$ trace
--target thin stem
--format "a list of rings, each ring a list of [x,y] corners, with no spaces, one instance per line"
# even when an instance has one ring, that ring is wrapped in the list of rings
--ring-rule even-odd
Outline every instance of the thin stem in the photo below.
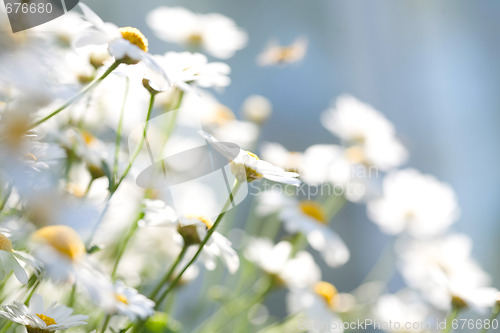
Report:
[[[460,308],[456,306],[453,306],[451,311],[447,317],[446,320],[446,326],[442,331],[442,333],[448,333],[452,331],[453,323],[453,321],[457,318],[460,311]]]
[[[500,304],[496,304],[493,310],[493,312],[489,319],[489,320],[490,325],[489,328],[483,328],[479,333],[484,333],[488,332],[488,331],[492,324],[490,323],[493,321],[499,316],[500,312]],[[483,325],[484,327],[484,322]]]
[[[79,100],[89,92],[99,85],[106,77],[110,74],[120,65],[120,61],[115,61],[106,71],[104,74],[90,83],[79,92],[68,100],[64,104],[54,111],[45,117],[39,120],[28,126],[28,130],[36,127],[55,116],[68,107]]]
[[[175,261],[172,265],[169,270],[164,277],[158,284],[154,290],[151,293],[149,297],[150,299],[154,300],[165,284],[171,279],[174,272],[177,267],[182,260],[186,253],[188,248],[188,246],[184,245],[180,253]],[[156,305],[159,306],[159,303]]]
[[[83,197],[87,197],[88,193],[89,193],[93,183],[95,179],[96,178],[91,178],[91,179],[84,193]]]
[[[11,321],[10,320],[2,330],[0,333],[4,333],[8,331],[8,329],[12,326],[13,322]]]
[[[161,296],[156,304],[160,304],[171,291],[175,288],[177,284],[180,280],[185,272],[196,260],[201,253],[204,247],[221,222],[226,212],[233,200],[233,197],[236,193],[240,185],[240,183],[236,180],[229,198],[228,199],[222,209],[222,211],[217,218],[213,225],[208,231],[206,236],[201,243],[197,251],[193,257],[190,261],[173,281],[167,289]]]
[[[136,159],[138,156],[146,140],[146,137],[148,125],[152,111],[154,103],[155,98],[155,94],[151,92],[147,115],[145,124],[142,137],[133,155],[132,156],[130,161],[128,165],[120,179],[113,190],[113,193],[119,187],[127,175]]]
[[[86,245],[90,246],[97,230],[104,216],[109,208],[110,202],[111,199],[118,189],[130,170],[132,165],[139,154],[145,141],[147,132],[148,124],[151,116],[154,103],[155,95],[154,93],[151,93],[147,114],[145,123],[143,133],[141,140],[128,165],[124,173],[121,177],[119,181],[115,186],[110,188],[110,193],[107,199],[106,204],[97,222],[93,227],[89,237]]]
[[[108,325],[110,321],[111,317],[110,315],[106,315],[103,321],[103,322],[100,332],[103,333],[104,333],[107,328]]]
[[[138,222],[143,218],[145,214],[144,213],[142,208],[141,210],[137,217],[134,221],[130,228],[121,245],[113,268],[111,276],[114,281],[116,279],[116,275],[119,264],[124,254],[128,244],[138,227]]]
[[[118,173],[118,164],[119,154],[121,142],[121,138],[123,126],[124,112],[129,91],[130,81],[128,77],[126,79],[126,84],[125,89],[124,96],[120,113],[119,123],[118,124],[115,143],[114,161],[113,166],[113,183]]]
[[[10,185],[9,183],[5,192],[5,196],[4,197],[0,203],[0,210],[1,212],[4,208],[9,199],[12,192],[13,186],[13,185],[11,182]]]

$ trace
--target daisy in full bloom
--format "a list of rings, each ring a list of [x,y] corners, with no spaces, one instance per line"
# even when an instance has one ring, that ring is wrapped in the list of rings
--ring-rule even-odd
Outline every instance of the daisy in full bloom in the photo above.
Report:
[[[336,267],[345,264],[348,260],[350,256],[348,248],[339,236],[333,230],[328,227],[328,219],[324,210],[318,202],[306,200],[300,201],[276,191],[265,191],[258,197],[259,203],[258,212],[262,215],[266,215],[277,212],[282,220],[285,230],[290,233],[303,233],[306,237],[308,242],[311,247],[320,252],[326,263],[332,267]]]
[[[257,63],[261,66],[281,65],[282,66],[289,64],[298,62],[303,59],[307,51],[308,39],[302,36],[296,39],[291,45],[285,46],[280,45],[275,41],[270,42],[264,51],[258,56]]]
[[[498,291],[494,288],[489,287],[490,278],[471,257],[472,245],[470,238],[465,235],[453,234],[444,237],[423,241],[400,242],[397,246],[397,250],[400,255],[400,270],[408,285],[420,291],[424,297],[439,309],[447,311],[453,306],[460,308],[469,307],[481,311],[494,305],[498,297]]]
[[[383,193],[382,197],[369,202],[367,206],[369,217],[384,231],[391,234],[395,234],[406,231],[413,236],[430,236],[439,234],[446,230],[450,225],[456,221],[459,215],[459,209],[455,193],[449,185],[438,181],[435,177],[423,174],[413,169],[406,169],[389,173],[385,178],[383,184]]]
[[[205,49],[208,53],[216,57],[224,59],[232,57],[236,51],[241,49],[246,45],[247,39],[247,34],[235,24],[233,20],[220,14],[213,13],[209,14],[196,14],[184,8],[176,7],[170,8],[162,6],[157,8],[148,14],[147,21],[149,25],[160,39],[170,42],[187,45],[188,47]]]
[[[351,150],[355,150],[361,161],[366,164],[375,166],[383,170],[387,170],[399,166],[407,160],[408,154],[405,148],[396,137],[394,126],[379,112],[369,105],[364,103],[349,95],[344,95],[337,98],[335,107],[328,110],[323,113],[321,119],[322,125],[332,133],[340,137],[343,141]]]
[[[301,181],[296,178],[300,175],[294,172],[289,172],[275,166],[268,162],[262,160],[255,154],[246,150],[240,149],[239,153],[231,162],[231,168],[234,175],[241,181],[251,182],[263,178],[288,185],[299,186]],[[203,131],[202,134],[208,142],[215,143],[219,142],[213,136]]]
[[[188,91],[193,89],[189,85],[190,83],[203,88],[212,88],[210,87],[220,88],[227,87],[231,82],[228,76],[231,70],[227,64],[220,62],[213,62],[209,63],[206,56],[199,53],[183,52],[179,53],[175,52],[168,52],[164,55],[154,57],[157,62],[164,70],[168,76],[172,84],[183,90]]]
[[[20,261],[26,264],[30,267],[37,273],[41,268],[40,264],[38,264],[36,260],[29,255],[23,252],[15,251],[12,246],[12,243],[8,237],[4,234],[0,232],[0,281],[3,281],[9,274],[13,272],[17,279],[20,283],[24,284],[28,283],[28,276],[23,265],[21,265]]]
[[[165,73],[148,52],[149,47],[147,38],[137,29],[132,27],[125,27],[119,28],[115,25],[109,22],[105,22],[85,4],[81,3],[79,5],[87,21],[92,24],[92,27],[86,30],[74,43],[75,47],[81,47],[91,45],[99,45],[104,44],[108,45],[108,52],[118,61],[122,63],[131,65],[140,63],[144,64],[146,77],[152,81],[158,89],[162,90],[169,86],[169,80]]]
[[[339,294],[335,286],[328,282],[323,281],[319,281],[314,284],[306,288],[296,289],[292,289],[287,296],[287,305],[288,311],[292,314],[299,314],[300,320],[307,324],[308,332],[322,333],[323,332],[335,332],[339,333],[343,332],[342,321],[335,310],[340,299]]]
[[[34,294],[31,299],[28,307],[20,302],[14,301],[14,305],[9,305],[3,306],[4,311],[0,311],[0,317],[2,317],[25,326],[28,333],[42,333],[53,332],[87,324],[85,321],[88,317],[87,315],[73,315],[73,309],[54,303],[45,308],[42,296]]]
[[[117,314],[127,316],[132,321],[139,319],[145,319],[154,314],[154,309],[155,303],[143,295],[138,293],[136,289],[126,286],[123,282],[118,281],[114,284],[107,280],[100,289],[99,287],[99,304],[104,307],[107,313],[112,314]]]
[[[270,239],[264,238],[250,238],[244,252],[246,259],[254,263],[266,273],[273,277],[276,283],[284,285],[289,288],[302,288],[315,283],[320,279],[321,273],[319,268],[310,254],[305,251],[300,251],[292,258],[292,247],[291,243],[284,241],[274,244]]]

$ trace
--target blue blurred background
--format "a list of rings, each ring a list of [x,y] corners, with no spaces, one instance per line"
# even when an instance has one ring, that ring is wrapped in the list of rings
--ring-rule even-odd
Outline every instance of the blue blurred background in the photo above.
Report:
[[[117,1],[87,0],[87,4],[105,19],[121,26],[137,26],[149,37],[152,52],[159,53],[182,48],[157,40],[146,24],[145,15],[159,5],[182,6],[198,13],[219,12],[232,18],[249,33],[249,45],[228,61],[233,70],[231,75],[233,84],[218,98],[237,112],[243,99],[252,94],[261,94],[270,99],[274,107],[272,119],[264,126],[263,140],[282,142],[288,149],[300,151],[315,143],[332,143],[336,140],[320,125],[319,116],[339,94],[349,93],[374,106],[392,120],[411,155],[408,165],[450,183],[456,190],[462,210],[462,217],[452,229],[470,235],[474,241],[474,255],[487,271],[494,275],[495,287],[500,287],[500,267],[498,257],[500,174],[499,170],[500,116],[500,21],[498,17],[500,2],[492,0],[479,2],[456,0],[441,1],[421,0],[340,1],[328,0],[305,1],[301,0],[272,1],[266,0],[239,1],[229,0],[150,0],[146,1],[124,0]],[[339,269],[324,272],[324,279],[334,281],[341,291],[348,291],[360,283],[388,240],[366,217],[363,206],[350,205],[336,220],[336,228],[352,250],[352,258],[349,264]],[[254,60],[273,36],[288,45],[298,34],[309,37],[309,49],[305,59],[300,64],[282,68],[260,68]]]

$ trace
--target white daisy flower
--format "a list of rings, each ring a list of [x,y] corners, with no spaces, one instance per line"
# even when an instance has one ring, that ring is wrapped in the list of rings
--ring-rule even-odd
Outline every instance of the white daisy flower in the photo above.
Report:
[[[276,282],[283,284],[290,288],[302,288],[319,281],[321,273],[319,268],[310,254],[305,251],[298,252],[295,257],[292,257],[292,245],[288,242],[283,241],[275,244],[269,239],[263,238],[251,238],[248,243],[244,251],[244,255],[249,261],[254,263],[265,272],[275,278]]]
[[[108,314],[117,314],[127,316],[132,321],[139,319],[146,319],[154,314],[155,303],[143,295],[138,293],[136,289],[126,286],[121,280],[113,284],[110,282],[106,283],[104,288],[100,289],[101,295],[100,303],[105,309]]]
[[[240,149],[239,153],[231,162],[231,168],[236,177],[241,181],[251,182],[263,178],[276,182],[295,186],[299,186],[301,181],[296,178],[300,175],[294,172],[288,172],[265,161],[263,161],[254,153]],[[219,142],[213,136],[205,132],[201,132],[207,141],[214,143]]]
[[[275,41],[271,41],[267,46],[265,50],[259,55],[257,59],[257,63],[261,66],[271,66],[275,65],[282,66],[289,64],[296,63],[300,61],[305,57],[307,50],[308,43],[308,39],[304,36],[300,36],[291,44],[287,46],[283,46]]]
[[[78,274],[80,270],[84,268],[86,257],[86,250],[85,245],[76,231],[69,226],[61,225],[53,225],[39,229],[34,233],[33,238],[36,244],[34,248],[35,257],[41,261],[44,265],[45,270],[53,280],[66,282],[73,281]]]
[[[439,309],[447,311],[451,308],[452,304],[459,307],[470,307],[480,311],[494,305],[498,296],[498,290],[489,287],[490,278],[471,257],[472,245],[470,238],[465,235],[454,234],[443,237],[426,241],[406,241],[397,244],[397,251],[400,255],[400,270],[408,285],[420,291],[424,297]]]
[[[45,309],[43,297],[35,293],[32,297],[28,307],[20,302],[14,301],[14,305],[9,305],[3,306],[4,311],[0,311],[0,317],[2,317],[25,326],[28,333],[42,333],[53,332],[87,324],[85,321],[88,317],[87,315],[72,315],[74,309],[61,305],[51,304]]]
[[[238,28],[233,20],[220,14],[196,14],[184,8],[176,7],[170,8],[162,6],[157,8],[148,14],[147,21],[149,25],[160,39],[170,42],[187,45],[188,47],[205,49],[210,54],[216,57],[226,59],[232,57],[236,51],[241,49],[246,45],[247,39],[247,35],[242,29]]]
[[[358,202],[367,197],[370,191],[370,179],[378,177],[378,170],[363,164],[355,147],[346,149],[338,145],[317,144],[306,149],[302,156],[302,167],[299,171],[303,181],[310,185],[319,186],[325,183],[333,184],[335,194],[342,195],[349,201]]]
[[[413,169],[404,169],[406,170],[394,171],[386,176],[383,183],[383,194],[381,198],[370,201],[367,206],[368,215],[385,233],[396,234],[405,231],[414,236],[419,237],[430,236],[440,234],[456,221],[459,216],[459,208],[455,193],[449,185],[438,181],[435,177],[423,174]]]
[[[9,238],[4,234],[0,232],[0,281],[3,281],[9,274],[13,272],[17,279],[21,284],[28,284],[28,276],[23,266],[20,262],[26,263],[26,266],[30,267],[37,273],[41,270],[41,266],[37,262],[36,260],[26,253],[14,250],[11,242]]]
[[[220,88],[227,87],[231,81],[228,75],[231,70],[227,64],[220,62],[213,62],[209,63],[205,55],[198,53],[184,52],[180,53],[174,52],[168,52],[164,55],[154,57],[157,62],[167,74],[172,84],[187,92],[193,89],[188,85],[192,83],[197,86],[204,88],[212,88],[210,87]]]
[[[180,237],[176,237],[177,243],[189,245],[190,247],[183,261],[189,261],[198,249],[198,245],[202,242],[206,235],[208,230],[212,227],[213,223],[211,219],[200,215],[188,215],[178,216],[174,209],[169,206],[161,200],[145,200],[145,216],[141,223],[144,226],[165,226],[176,230],[176,232]],[[239,258],[236,252],[231,246],[231,242],[216,230],[209,239],[201,252],[200,259],[208,270],[213,270],[216,266],[215,258],[220,258],[231,274],[235,273],[239,267]]]
[[[361,102],[352,96],[344,95],[337,98],[335,107],[328,110],[323,113],[321,119],[322,124],[331,132],[341,138],[349,147],[356,147],[359,151],[358,155],[362,157],[364,163],[375,166],[383,170],[387,170],[399,166],[407,160],[408,155],[406,150],[395,136],[395,130],[393,125],[380,113],[371,106]]]
[[[328,227],[328,220],[325,212],[321,205],[314,201],[298,201],[294,198],[285,195],[276,191],[265,191],[258,197],[259,203],[258,212],[264,215],[277,212],[282,220],[285,230],[290,233],[303,233],[306,237],[308,242],[311,247],[321,253],[322,257],[329,266],[336,267],[344,264],[349,260],[350,254],[347,247],[338,234]]]
[[[343,332],[342,320],[335,311],[339,296],[337,290],[334,285],[324,281],[320,281],[307,288],[292,289],[287,296],[287,309],[290,314],[302,316],[301,320],[307,323],[308,332],[335,332],[339,333]]]
[[[89,45],[99,45],[104,44],[108,45],[108,52],[118,61],[125,64],[136,64],[140,62],[144,65],[146,78],[151,80],[159,91],[166,89],[169,85],[169,81],[166,74],[156,62],[148,53],[148,41],[144,35],[137,29],[132,27],[125,27],[119,28],[112,23],[105,22],[85,4],[81,3],[79,5],[87,21],[92,24],[91,28],[86,30],[74,43],[75,47],[81,47]]]

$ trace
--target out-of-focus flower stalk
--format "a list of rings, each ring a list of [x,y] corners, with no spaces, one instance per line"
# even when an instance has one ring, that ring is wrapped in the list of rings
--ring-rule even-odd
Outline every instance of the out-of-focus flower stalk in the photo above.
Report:
[[[130,81],[130,80],[127,76],[126,78],[126,82],[124,96],[120,113],[119,123],[118,124],[116,133],[115,148],[113,166],[113,172],[112,174],[113,178],[113,182],[116,177],[117,177],[118,171],[118,160],[121,143],[121,138],[123,126],[124,112],[129,91]]]
[[[54,111],[45,117],[39,120],[28,126],[28,130],[36,127],[55,116],[71,105],[79,100],[88,93],[95,88],[120,65],[121,62],[115,61],[106,71],[104,74],[90,83],[79,92],[68,100],[64,104]]]
[[[172,265],[171,267],[164,277],[158,284],[149,296],[149,298],[154,300],[155,299],[162,288],[171,279],[174,272],[177,267],[182,260],[188,248],[189,247],[185,244],[182,248],[181,252],[180,253],[175,261]]]
[[[478,333],[484,333],[488,332],[491,327],[491,322],[496,319],[500,314],[500,303],[498,300],[497,303],[493,309],[493,312],[489,319],[490,325],[488,328],[483,327],[483,329]]]
[[[172,282],[168,288],[160,297],[157,302],[157,306],[162,303],[166,296],[175,288],[177,284],[180,280],[185,272],[196,260],[202,251],[204,247],[221,222],[226,212],[226,211],[233,201],[233,197],[237,192],[241,184],[241,183],[235,180],[230,196],[224,205],[221,212],[217,218],[213,225],[208,231],[206,236],[201,243],[197,251],[193,257],[190,261]]]

